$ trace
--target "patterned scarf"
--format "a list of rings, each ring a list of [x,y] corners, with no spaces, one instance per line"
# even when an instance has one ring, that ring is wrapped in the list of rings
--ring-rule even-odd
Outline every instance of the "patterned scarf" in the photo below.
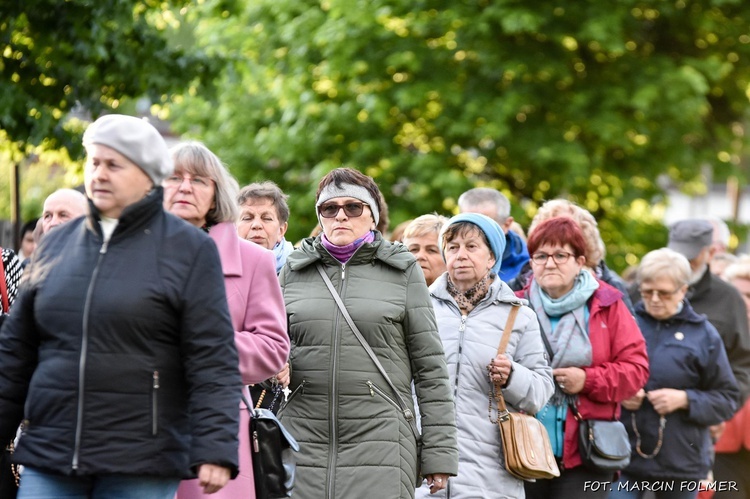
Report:
[[[451,280],[450,275],[448,275],[447,286],[447,291],[455,300],[461,310],[467,314],[476,307],[476,306],[487,294],[495,276],[494,272],[489,272],[466,292],[462,292],[456,288],[455,284]]]

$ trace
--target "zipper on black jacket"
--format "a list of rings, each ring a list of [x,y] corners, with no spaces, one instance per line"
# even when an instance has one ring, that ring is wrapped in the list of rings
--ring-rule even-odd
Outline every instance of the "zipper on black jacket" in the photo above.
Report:
[[[93,296],[94,286],[103,258],[107,251],[107,243],[105,242],[102,246],[99,252],[99,256],[88,287],[83,310],[82,339],[79,364],[78,400],[74,441],[74,449],[71,467],[75,472],[78,468],[82,433],[84,398],[85,376],[86,359],[88,344],[89,322],[89,318],[91,310],[91,300]]]
[[[159,378],[159,374],[158,370],[153,372],[152,407],[152,435],[156,437],[158,430],[158,391],[160,387]]]

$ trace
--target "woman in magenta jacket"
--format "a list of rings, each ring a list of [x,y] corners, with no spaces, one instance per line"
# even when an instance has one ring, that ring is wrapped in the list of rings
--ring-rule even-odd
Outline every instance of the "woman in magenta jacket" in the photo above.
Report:
[[[594,277],[585,267],[585,241],[579,225],[568,217],[548,219],[538,225],[529,237],[528,244],[534,278],[516,295],[528,299],[538,316],[542,332],[551,350],[551,363],[556,384],[555,393],[548,403],[536,416],[547,428],[555,454],[560,464],[561,476],[551,480],[539,480],[525,483],[527,499],[563,499],[586,493],[587,498],[607,498],[606,486],[597,491],[583,489],[586,483],[612,481],[612,474],[588,470],[582,466],[578,445],[578,423],[569,407],[572,402],[584,419],[618,420],[620,412],[620,402],[634,395],[648,380],[648,360],[644,339],[633,317],[622,300],[621,292]]]
[[[164,205],[166,210],[207,232],[217,245],[222,265],[229,309],[235,332],[235,341],[239,356],[243,385],[258,383],[277,373],[286,363],[289,351],[285,308],[275,269],[275,261],[273,253],[238,237],[235,226],[238,210],[236,200],[238,185],[217,157],[203,145],[197,142],[185,142],[172,149],[175,171],[164,182]],[[239,475],[219,492],[205,497],[197,480],[182,481],[178,491],[178,499],[209,497],[216,499],[255,498],[250,448],[248,409],[240,404],[240,434]],[[245,387],[245,396],[250,400]]]

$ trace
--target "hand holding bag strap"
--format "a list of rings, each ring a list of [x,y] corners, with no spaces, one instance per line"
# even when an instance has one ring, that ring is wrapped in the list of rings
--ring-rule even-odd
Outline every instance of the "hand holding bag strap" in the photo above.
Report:
[[[517,315],[521,305],[517,303],[512,303],[510,313],[509,313],[497,352],[499,354],[504,354],[506,350],[514,324]],[[498,381],[492,381],[495,389],[498,411],[498,418],[502,418],[508,412],[502,392],[502,387]]]
[[[419,443],[421,440],[421,436],[417,427],[414,414],[404,401],[400,393],[393,383],[375,354],[355,324],[334,286],[320,263],[317,263],[316,267],[323,280],[350,328],[369,356],[395,395],[400,408],[411,429]]]

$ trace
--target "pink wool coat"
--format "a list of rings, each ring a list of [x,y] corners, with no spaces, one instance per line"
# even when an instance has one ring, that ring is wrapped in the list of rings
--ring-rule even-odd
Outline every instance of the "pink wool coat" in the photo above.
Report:
[[[261,382],[277,373],[287,361],[290,346],[286,328],[286,316],[285,307],[275,269],[275,259],[272,252],[238,237],[233,223],[225,222],[212,227],[209,234],[218,247],[223,270],[228,305],[235,332],[235,341],[239,356],[242,379],[245,385]],[[248,411],[241,402],[240,409],[239,457],[240,472],[238,476],[217,493],[209,495],[203,495],[196,479],[183,481],[178,490],[177,499],[209,498],[214,499],[255,499],[248,426],[249,422]],[[250,399],[246,389],[244,394]]]

